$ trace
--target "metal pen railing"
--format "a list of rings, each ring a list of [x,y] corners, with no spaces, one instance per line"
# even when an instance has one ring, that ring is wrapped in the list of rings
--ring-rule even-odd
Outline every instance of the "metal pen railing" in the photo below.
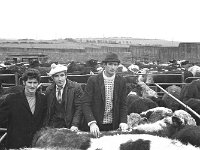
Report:
[[[175,97],[167,91],[160,86],[160,85],[156,83],[154,84],[158,87],[165,93],[171,97],[185,108],[187,109],[200,119],[200,115],[188,106]]]

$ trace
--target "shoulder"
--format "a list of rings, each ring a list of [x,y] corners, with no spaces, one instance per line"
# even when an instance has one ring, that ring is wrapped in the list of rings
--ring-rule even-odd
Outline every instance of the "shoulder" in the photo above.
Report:
[[[17,101],[23,97],[21,95],[23,94],[20,92],[18,93],[9,93],[3,95],[3,97],[2,95],[0,99],[2,103],[4,101],[7,103],[11,103],[9,102],[14,103],[12,102]]]

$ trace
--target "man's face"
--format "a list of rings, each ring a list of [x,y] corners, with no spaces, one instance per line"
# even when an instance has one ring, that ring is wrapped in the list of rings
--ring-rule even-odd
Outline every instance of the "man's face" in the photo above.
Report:
[[[57,74],[53,75],[53,79],[57,86],[63,86],[67,77],[68,76],[64,73],[66,72],[58,72],[60,73],[55,73]]]
[[[105,72],[106,76],[111,77],[112,76],[116,73],[119,63],[117,62],[107,62],[105,65]]]
[[[27,81],[23,81],[23,83],[25,87],[25,91],[29,93],[35,93],[37,89],[38,84],[39,86],[39,81],[38,83],[37,79],[33,78],[34,79],[28,79]]]

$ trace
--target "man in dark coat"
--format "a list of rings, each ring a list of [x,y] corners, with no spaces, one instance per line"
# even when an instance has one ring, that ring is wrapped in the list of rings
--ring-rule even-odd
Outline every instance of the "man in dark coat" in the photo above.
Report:
[[[117,69],[120,62],[117,55],[114,53],[108,53],[106,56],[105,60],[101,61],[104,65],[104,71],[97,75],[91,76],[88,80],[85,90],[85,92],[83,96],[81,101],[82,103],[82,107],[84,115],[90,129],[90,131],[94,136],[98,137],[100,133],[100,131],[105,131],[114,130],[120,128],[124,131],[128,129],[127,122],[127,115],[126,92],[126,84],[125,80],[126,79],[121,76],[116,74]]]
[[[40,74],[38,70],[34,69],[29,69],[23,74],[22,78],[24,86],[24,90],[20,92],[16,93],[9,94],[0,106],[0,124],[5,124],[3,123],[7,122],[7,128],[6,147],[9,149],[15,149],[25,147],[30,147],[31,145],[34,134],[41,128],[44,120],[44,118],[46,111],[46,100],[44,95],[36,91],[40,81]]]
[[[74,131],[77,131],[80,124],[82,112],[81,110],[80,97],[82,96],[83,92],[83,91],[79,83],[74,82],[67,79],[67,67],[63,65],[59,64],[58,65],[54,64],[51,65],[51,71],[47,74],[51,76],[54,82],[48,87],[47,87],[45,95],[46,95],[47,101],[47,115],[45,121],[45,125],[48,126],[58,128],[68,128]]]

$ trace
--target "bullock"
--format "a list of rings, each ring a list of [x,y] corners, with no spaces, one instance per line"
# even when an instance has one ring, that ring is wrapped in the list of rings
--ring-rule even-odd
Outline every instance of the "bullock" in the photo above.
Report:
[[[158,107],[157,103],[156,103],[150,99],[148,98],[144,98],[139,96],[135,94],[131,94],[134,92],[131,92],[127,97],[127,104],[128,110],[128,114],[133,113],[140,113],[149,109],[153,108]]]
[[[191,98],[186,101],[184,101],[184,103],[197,113],[200,114],[200,99],[195,98]],[[192,115],[189,111],[188,113],[190,113],[197,123],[197,125],[200,125],[200,118],[199,118],[195,115],[192,113]],[[186,109],[182,106],[181,107],[182,109]],[[186,111],[188,111],[187,108]]]
[[[163,100],[164,102],[165,103],[167,108],[171,109],[173,111],[178,110],[180,108],[180,104],[170,96],[166,93],[165,93],[162,98],[162,102]],[[166,91],[178,99],[180,99],[181,88],[179,86],[171,85],[173,86],[169,86],[166,90]]]
[[[120,135],[127,134],[123,136],[122,136],[121,140],[123,141],[123,139],[128,137],[133,136],[136,134],[146,134],[157,135],[167,137],[171,137],[178,131],[188,125],[196,126],[195,122],[188,113],[182,110],[180,110],[175,112],[174,113],[172,117],[167,117],[161,120],[154,123],[138,125],[131,130],[124,132],[117,130],[115,131],[101,132],[100,137],[100,139],[106,137],[111,137],[110,141],[111,140],[115,141],[115,142],[110,142],[110,145],[116,143],[116,142],[114,137]],[[75,132],[65,128],[58,129],[54,128],[45,128],[37,132],[33,139],[33,144],[32,142],[33,147],[46,148],[51,147],[55,147],[59,148],[68,147],[80,149],[87,149],[92,146],[91,143],[92,139],[94,139],[93,135],[88,132]],[[114,146],[113,149],[115,149]],[[103,144],[105,143],[100,143]]]
[[[149,122],[153,123],[158,121],[166,117],[170,116],[174,115],[173,114],[172,110],[164,107],[155,107],[157,108],[148,109],[148,110],[141,113],[140,112],[141,117],[143,117],[147,118]]]
[[[54,143],[54,145],[40,146],[39,149],[45,149],[49,150],[58,149],[67,149],[71,150],[74,149],[95,150],[99,149],[104,150],[154,150],[161,149],[166,150],[170,149],[171,150],[198,150],[200,149],[190,144],[184,144],[179,141],[174,139],[170,139],[162,137],[144,134],[135,134],[117,135],[119,134],[111,135],[106,135],[99,138],[87,138],[82,136],[82,134],[78,133],[67,133],[64,135],[65,134],[60,134],[60,136],[57,140],[55,136],[54,140],[56,139],[58,143]],[[48,142],[52,142],[51,135]],[[44,143],[39,143],[41,144],[45,144],[45,140]],[[65,143],[62,142],[65,141]]]
[[[120,64],[119,65],[117,69],[117,72],[128,72],[128,70],[124,65]]]
[[[135,127],[133,129],[131,132],[135,133],[156,135],[160,136],[167,137],[171,138],[175,133],[179,131],[185,127],[189,125],[196,126],[196,121],[192,117],[190,114],[183,110],[178,110],[174,112],[172,116],[170,116],[166,117],[161,120],[154,122],[155,123],[142,124]]]
[[[98,62],[97,64],[98,61],[93,59],[89,59],[91,60],[86,61],[86,63],[74,62],[73,60],[69,65],[68,63],[68,68],[67,72],[70,73],[77,74],[81,75],[79,74],[90,74],[91,70],[93,72],[97,72],[96,68],[97,69]]]
[[[196,65],[189,67],[188,70],[189,71],[193,74],[194,77],[199,77],[200,75],[200,67]]]
[[[175,133],[172,137],[172,138],[177,139],[183,143],[186,144],[190,143],[191,144],[195,146],[198,146],[199,148],[200,144],[200,126],[187,126],[185,127],[178,132]]]
[[[139,66],[137,65],[131,64],[128,68],[128,70],[134,73],[138,72],[139,70]]]
[[[147,123],[147,121],[148,121],[146,117],[142,117],[140,114],[136,113],[131,113],[131,114],[127,116],[127,121],[128,127],[130,130],[134,127],[138,125]]]
[[[95,150],[99,149],[104,150],[156,150],[160,149],[165,150],[199,150],[200,148],[198,148],[190,144],[188,144],[186,145],[177,140],[172,140],[167,138],[150,135],[144,134],[136,134],[134,135],[130,134],[129,135],[125,135],[105,136],[98,139],[90,139],[89,144],[89,148],[86,150]]]
[[[187,84],[181,89],[180,98],[181,101],[185,102],[191,98],[200,99],[200,80],[196,80],[192,81],[193,82]]]

